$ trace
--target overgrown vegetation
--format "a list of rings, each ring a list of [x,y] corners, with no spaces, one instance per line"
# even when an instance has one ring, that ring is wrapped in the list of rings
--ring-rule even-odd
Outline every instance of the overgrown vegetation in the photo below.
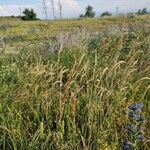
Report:
[[[128,120],[127,115],[129,106],[136,102],[143,102],[144,106],[143,112],[146,119],[144,134],[145,138],[144,143],[140,143],[136,148],[138,150],[150,150],[150,129],[149,125],[150,121],[150,48],[150,22],[149,16],[139,16],[134,18],[111,18],[85,20],[81,20],[46,22],[20,22],[17,20],[9,20],[9,25],[6,19],[1,19],[0,33],[1,37],[0,44],[0,105],[0,149],[9,150],[82,150],[122,150],[124,140],[126,139],[127,134],[125,130],[128,124]],[[62,27],[65,27],[65,32]]]
[[[138,11],[136,14],[139,15],[143,15],[150,14],[150,12],[148,12],[147,8],[144,8],[139,10]]]
[[[85,14],[81,14],[79,17],[81,18],[86,17],[93,18],[95,16],[95,12],[93,11],[93,7],[89,5],[85,8]],[[144,8],[139,10],[135,13],[133,12],[128,13],[127,16],[131,16],[129,17],[136,15],[149,15],[150,13],[147,9],[148,8]],[[108,11],[104,11],[100,16],[101,17],[110,16],[108,17],[112,16],[112,13]],[[115,15],[117,16],[126,16],[126,14],[120,13],[118,14]]]
[[[111,13],[107,11],[103,12],[100,16],[102,17],[107,16],[112,16],[112,13]]]
[[[37,20],[37,17],[36,19],[37,15],[32,8],[31,10],[26,8],[23,12],[24,16],[21,17],[23,21],[24,20],[28,20],[26,21],[33,20]]]
[[[80,17],[86,17],[93,18],[95,16],[95,12],[93,11],[93,7],[89,5],[88,5],[85,10],[85,14],[84,15],[82,14],[81,13]]]

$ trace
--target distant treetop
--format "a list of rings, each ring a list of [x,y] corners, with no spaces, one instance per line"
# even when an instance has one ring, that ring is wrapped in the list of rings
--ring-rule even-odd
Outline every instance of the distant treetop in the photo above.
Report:
[[[101,15],[101,17],[108,16],[112,16],[112,13],[111,13],[107,11],[103,12]]]
[[[93,7],[89,5],[85,8],[85,14],[84,15],[82,14],[81,13],[80,17],[88,17],[93,18],[95,16],[95,12],[93,11]]]
[[[22,16],[22,20],[37,20],[36,16],[37,18],[37,15],[32,8],[31,10],[26,8],[23,12],[24,16]]]
[[[150,14],[147,10],[147,8],[143,8],[144,9],[137,10],[139,11],[135,14],[140,15]]]

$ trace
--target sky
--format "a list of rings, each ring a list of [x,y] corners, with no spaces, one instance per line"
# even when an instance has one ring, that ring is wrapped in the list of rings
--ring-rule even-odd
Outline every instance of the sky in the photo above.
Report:
[[[102,12],[107,11],[114,13],[116,12],[116,7],[118,7],[119,14],[120,13],[135,12],[138,10],[146,7],[149,11],[150,9],[150,0],[60,0],[62,4],[62,10],[63,18],[73,18],[77,17],[82,13],[84,13],[85,9],[86,6],[89,5],[93,6],[94,10],[95,11],[97,16],[101,14]],[[43,8],[43,0],[0,0],[0,16],[3,16],[20,15],[22,11],[26,8],[33,8],[37,14],[39,18],[44,18],[45,16]],[[46,2],[48,13],[48,18],[52,18],[51,4],[51,0],[45,0]],[[57,16],[58,16],[58,0],[54,0],[55,11]]]

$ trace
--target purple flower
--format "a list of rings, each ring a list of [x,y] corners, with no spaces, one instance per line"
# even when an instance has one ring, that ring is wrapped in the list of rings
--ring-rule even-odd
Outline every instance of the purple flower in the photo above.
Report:
[[[128,124],[127,128],[129,139],[130,137],[130,141],[131,139],[133,143],[133,146],[137,140],[143,142],[145,139],[144,135],[145,123],[146,122],[145,118],[142,114],[143,103],[135,103],[135,104],[128,107],[129,108],[128,115],[130,124]],[[131,142],[126,140],[123,145],[123,149],[126,150],[131,150],[132,148],[132,144]],[[136,138],[136,139],[134,138],[135,136]],[[141,123],[138,123],[139,122]]]
[[[142,115],[138,114],[137,114],[134,116],[136,121],[144,121],[145,119]]]
[[[128,111],[128,115],[131,119],[132,118],[136,121],[144,121],[146,119],[140,114],[136,113],[132,111],[130,111],[129,113]]]
[[[123,150],[131,150],[131,146],[132,146],[130,142],[129,141],[125,141],[123,146]]]
[[[137,139],[143,142],[145,139],[144,135],[138,135],[138,138]]]
[[[141,112],[141,110],[143,107],[143,103],[135,103],[135,104],[128,107],[130,109],[136,112]]]

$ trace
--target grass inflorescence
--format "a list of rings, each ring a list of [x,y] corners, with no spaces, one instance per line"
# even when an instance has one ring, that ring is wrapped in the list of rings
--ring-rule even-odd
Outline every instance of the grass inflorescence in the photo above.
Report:
[[[86,28],[64,34],[53,38],[45,36],[45,40],[29,42],[25,41],[19,44],[17,43],[14,44],[1,40],[0,73],[0,149],[7,150],[61,150],[117,150],[122,149],[124,140],[126,137],[126,127],[129,121],[126,116],[128,107],[139,101],[144,104],[143,112],[146,119],[144,134],[145,139],[142,143],[142,148],[146,149],[150,149],[150,130],[149,123],[150,105],[149,101],[150,95],[150,32],[149,23],[143,19],[143,24],[138,23],[130,20],[124,24],[118,23],[108,25],[99,31],[90,31]],[[141,145],[135,147],[140,150]],[[22,30],[21,27],[16,30]]]

